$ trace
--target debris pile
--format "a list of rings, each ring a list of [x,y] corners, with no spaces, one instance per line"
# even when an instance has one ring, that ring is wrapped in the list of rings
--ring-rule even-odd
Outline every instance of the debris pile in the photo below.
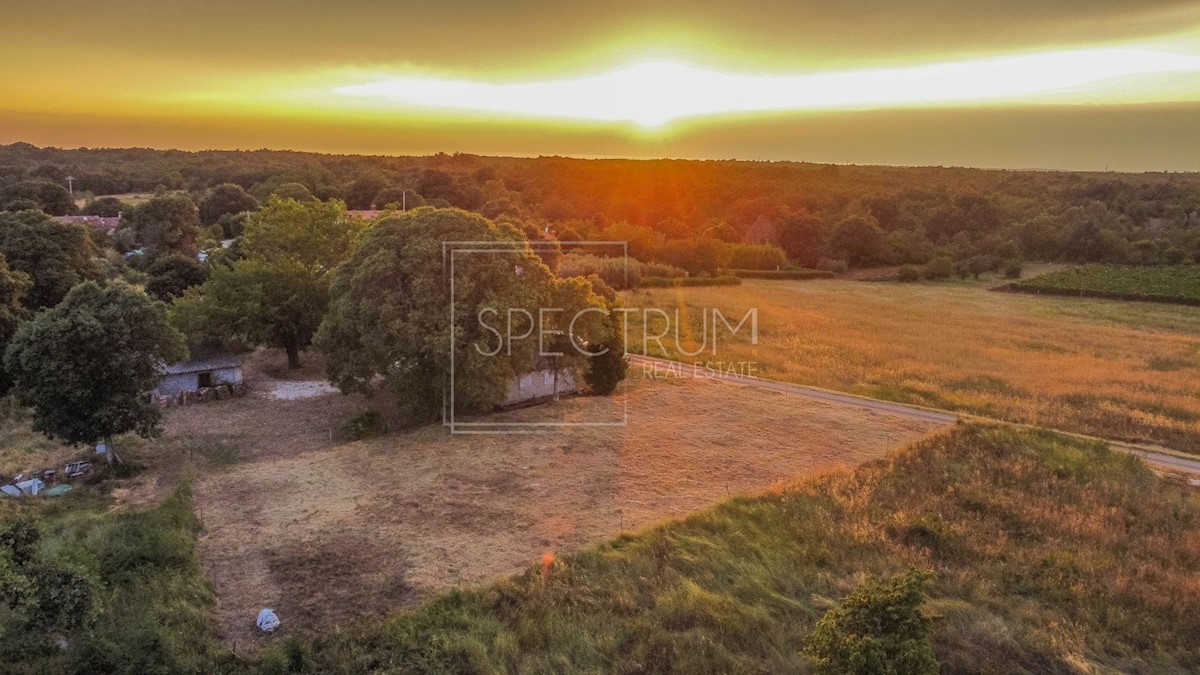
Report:
[[[92,462],[87,460],[78,460],[66,464],[61,472],[55,469],[44,469],[30,474],[20,473],[7,480],[5,476],[0,476],[0,481],[6,481],[0,488],[0,493],[8,496],[19,497],[44,495],[49,496],[59,496],[74,488],[68,481],[90,475],[93,470]]]
[[[170,396],[156,396],[152,402],[160,407],[170,407],[187,405],[195,403],[223,400],[244,396],[247,392],[247,387],[243,382],[234,384],[221,384],[211,387],[204,387],[194,391],[182,391]]]

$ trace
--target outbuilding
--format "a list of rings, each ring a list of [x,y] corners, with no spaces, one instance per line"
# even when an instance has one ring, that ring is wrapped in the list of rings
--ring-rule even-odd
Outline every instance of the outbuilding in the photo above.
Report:
[[[236,356],[226,353],[219,353],[207,357],[197,358],[170,364],[160,365],[158,369],[162,375],[159,385],[152,393],[154,397],[173,397],[182,392],[194,392],[221,385],[240,385],[243,381],[243,371],[241,362]]]
[[[544,363],[539,363],[535,370],[512,377],[508,382],[506,398],[500,405],[501,409],[526,406],[550,400],[560,396],[571,395],[580,392],[575,368],[561,368],[557,370]]]

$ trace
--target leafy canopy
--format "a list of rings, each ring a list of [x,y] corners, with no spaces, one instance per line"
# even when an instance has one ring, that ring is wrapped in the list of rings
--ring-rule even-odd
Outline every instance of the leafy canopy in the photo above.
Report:
[[[31,309],[36,310],[57,305],[75,285],[87,280],[101,280],[102,274],[96,260],[98,251],[85,226],[60,223],[41,213],[32,210],[15,213],[0,213],[0,250],[12,270],[22,272],[30,278],[31,285],[23,303]]]
[[[346,216],[344,205],[337,201],[303,203],[273,195],[265,207],[249,217],[241,244],[242,258],[228,268],[216,267],[207,283],[190,288],[173,304],[172,319],[198,346],[212,346],[234,338],[248,344],[265,344],[286,350],[290,367],[300,366],[299,351],[308,347],[325,313],[329,295],[330,274],[355,248],[367,223]]]
[[[60,304],[20,326],[5,353],[5,366],[15,382],[19,400],[33,409],[33,429],[68,444],[78,443],[91,444],[121,433],[134,432],[146,438],[156,433],[160,414],[149,398],[149,393],[161,380],[155,364],[180,360],[187,355],[181,335],[167,324],[164,306],[123,282],[102,287],[90,281],[74,288]]]
[[[485,411],[503,400],[509,377],[533,369],[539,348],[537,326],[540,308],[560,310],[544,313],[545,351],[562,353],[547,365],[562,367],[582,363],[584,356],[570,344],[598,344],[610,340],[610,325],[601,312],[582,313],[570,336],[571,320],[582,308],[604,308],[604,301],[585,279],[557,279],[531,249],[519,230],[511,223],[495,223],[463,210],[422,208],[381,219],[371,228],[355,255],[335,272],[329,311],[318,334],[317,345],[327,356],[328,377],[344,391],[370,391],[373,380],[379,376],[414,419],[428,418],[440,410],[450,382],[452,350],[455,411],[461,412]],[[497,242],[488,252],[461,252],[450,256],[443,242]],[[502,343],[488,325],[505,335],[509,309],[514,311],[514,335],[534,331],[529,339]],[[454,322],[451,326],[451,272],[453,272]]]

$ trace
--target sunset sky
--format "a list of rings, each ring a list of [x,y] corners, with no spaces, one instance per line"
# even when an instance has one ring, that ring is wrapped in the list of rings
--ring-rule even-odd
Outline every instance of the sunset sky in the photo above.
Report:
[[[270,148],[359,153],[414,154],[461,151],[485,154],[784,159],[831,162],[1071,169],[1200,170],[1200,2],[1105,0],[913,1],[753,0],[736,3],[613,0],[605,3],[497,2],[212,2],[47,0],[5,4],[0,38],[0,141],[78,147]]]

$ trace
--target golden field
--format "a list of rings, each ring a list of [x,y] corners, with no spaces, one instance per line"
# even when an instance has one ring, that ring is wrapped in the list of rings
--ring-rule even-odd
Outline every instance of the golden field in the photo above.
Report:
[[[640,290],[624,295],[629,308],[659,308],[673,318],[679,310],[679,345],[674,324],[660,349],[651,339],[648,353],[686,361],[751,362],[758,376],[1123,440],[1152,442],[1190,453],[1200,453],[1200,308],[1159,304],[995,293],[982,282],[903,283],[821,280],[817,281],[748,281],[742,286]],[[733,339],[722,324],[715,355],[712,349],[712,314],[714,306],[734,324],[752,308],[758,309],[758,345],[750,345],[748,325]],[[633,312],[628,320],[628,351],[641,353],[645,335],[654,336],[667,328],[660,316]],[[701,356],[680,356],[680,349],[694,352],[703,341],[709,346]]]

